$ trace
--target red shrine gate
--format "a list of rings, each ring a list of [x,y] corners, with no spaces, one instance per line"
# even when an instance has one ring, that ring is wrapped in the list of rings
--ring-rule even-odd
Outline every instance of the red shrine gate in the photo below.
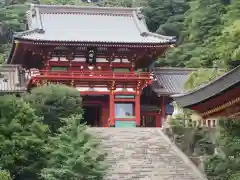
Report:
[[[37,5],[31,5],[28,15],[28,24],[29,30],[15,35],[10,56],[7,62],[13,64],[21,64],[25,69],[29,71],[28,77],[29,81],[28,88],[32,88],[36,86],[51,83],[64,84],[75,87],[83,97],[83,101],[88,115],[85,119],[92,118],[88,121],[90,125],[125,127],[140,126],[140,98],[143,88],[148,86],[152,81],[152,75],[148,70],[149,65],[153,63],[155,59],[174,43],[173,38],[152,33],[148,31],[144,18],[139,9],[129,8],[110,8],[63,6]]]

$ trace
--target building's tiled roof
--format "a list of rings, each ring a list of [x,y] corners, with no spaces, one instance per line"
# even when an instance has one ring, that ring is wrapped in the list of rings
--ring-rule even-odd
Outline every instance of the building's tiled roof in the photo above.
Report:
[[[184,107],[189,107],[191,106],[207,100],[218,95],[222,92],[224,92],[232,87],[234,87],[240,84],[240,66],[236,67],[236,68],[214,80],[204,85],[199,87],[192,91],[176,95],[173,96],[174,100],[180,105]]]
[[[117,8],[95,7],[64,6],[61,5],[32,5],[27,15],[29,30],[15,34],[15,38],[30,40],[68,42],[82,42],[86,43],[89,42],[122,43],[135,43],[156,44],[171,43],[175,42],[174,38],[149,32],[146,25],[144,18],[139,8]]]
[[[168,95],[175,94],[183,93],[184,91],[184,84],[187,79],[189,74],[194,71],[196,71],[196,69],[186,68],[157,68],[154,70],[155,78],[156,76],[156,81],[153,82],[151,86],[152,86],[153,91],[154,91],[160,95],[164,95],[164,94]]]
[[[24,82],[21,82],[21,76],[19,70],[20,70],[20,66],[14,65],[1,65],[0,68],[0,93],[15,92],[22,92],[26,90],[25,86],[22,83]],[[24,76],[23,74],[22,77]]]

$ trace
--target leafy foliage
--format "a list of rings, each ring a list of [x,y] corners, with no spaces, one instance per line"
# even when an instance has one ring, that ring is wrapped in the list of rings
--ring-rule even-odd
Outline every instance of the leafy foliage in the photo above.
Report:
[[[99,2],[98,1],[97,5],[105,7],[132,7],[133,3],[133,1],[131,0],[103,0]]]
[[[184,14],[188,8],[188,4],[186,0],[181,1],[175,0],[148,0],[146,4],[146,7],[144,7],[143,11],[146,17],[147,22],[149,29],[150,30],[154,32],[156,31],[164,35],[176,36],[178,37],[179,36],[182,29],[182,23],[184,19],[183,13]]]
[[[10,174],[6,171],[2,170],[0,170],[0,180],[11,180]]]
[[[224,73],[224,71],[223,70],[213,69],[200,69],[197,71],[193,71],[188,77],[184,85],[184,89],[187,90],[191,90],[209,82],[214,80],[218,77]]]
[[[24,98],[24,100],[31,104],[32,107],[36,110],[36,114],[41,117],[42,115],[43,119],[43,123],[48,125],[52,133],[56,133],[59,127],[63,125],[61,118],[66,118],[72,115],[73,114],[81,114],[83,113],[82,106],[82,99],[81,99],[79,91],[78,91],[74,88],[69,87],[64,85],[46,85],[33,89],[30,94],[25,94],[23,98]]]
[[[27,6],[23,4],[18,4],[20,5],[14,5],[2,7],[2,9],[0,6],[0,63],[2,62],[6,59],[10,49],[10,45],[11,39],[13,32],[19,31],[23,31],[25,28],[25,15],[27,8]]]
[[[20,180],[27,180],[38,179],[37,175],[45,164],[46,152],[45,146],[48,138],[46,135],[47,130],[47,126],[43,125],[38,117],[34,114],[34,110],[24,101],[13,96],[0,96],[0,139],[1,143],[0,148],[0,167],[9,171],[13,179]]]
[[[234,180],[239,178],[240,170],[240,135],[239,131],[240,127],[240,123],[239,119],[236,119],[232,120],[224,118],[220,120],[219,125],[219,132],[216,145],[217,145],[217,149],[218,153],[208,159],[205,164],[205,171],[208,176],[210,180],[224,180],[229,179]]]
[[[86,131],[85,125],[80,124],[80,121],[81,117],[72,117],[66,120],[66,125],[60,128],[60,133],[55,137],[51,138],[51,152],[47,167],[43,169],[41,174],[44,180],[58,180],[81,179],[102,180],[105,172],[106,167],[104,164],[104,159],[106,155],[100,151],[99,143]]]
[[[179,46],[176,48],[169,51],[164,59],[166,64],[173,66],[201,67],[211,67],[214,65],[213,62],[214,60],[212,56],[212,52],[215,49],[209,49],[208,45],[213,39],[213,38],[221,33],[221,28],[222,23],[221,18],[225,12],[224,6],[220,0],[193,0],[188,3],[190,7],[184,15],[183,27],[182,34],[182,38]]]
[[[211,47],[215,49],[215,53],[216,59],[224,61],[220,63],[227,64],[228,64],[232,61],[239,60],[240,58],[240,48],[239,46],[240,42],[239,37],[240,39],[240,2],[236,0],[231,0],[231,2],[226,8],[226,13],[222,16],[223,28],[222,32],[219,36],[215,37],[214,41],[211,43]]]
[[[83,112],[81,106],[81,99],[79,93],[76,89],[65,86],[55,85],[50,85],[37,88],[33,90],[33,94],[26,94],[23,99],[13,96],[0,96],[0,139],[1,143],[0,148],[0,167],[9,171],[13,180],[37,180],[42,178],[48,180],[67,179],[92,179],[101,180],[107,167],[104,163],[106,154],[102,152],[99,141],[87,132],[85,124],[81,123],[81,116]],[[42,121],[38,116],[42,116],[46,118],[45,120],[53,120],[50,118],[55,118],[57,126],[53,126],[47,122],[45,126]],[[56,130],[58,133],[53,134],[49,133],[48,126],[50,127],[50,130]],[[35,114],[35,110],[31,108],[29,102],[36,109],[37,117]],[[5,176],[4,172],[0,171]]]
[[[196,121],[192,121],[191,117],[190,117],[192,113],[185,110],[183,115],[179,115],[176,117],[171,119],[170,122],[170,126],[171,130],[175,137],[174,138],[175,143],[177,144],[182,151],[190,157],[195,156],[199,156],[209,154],[213,154],[214,150],[214,146],[212,142],[211,141],[208,129],[199,126]]]

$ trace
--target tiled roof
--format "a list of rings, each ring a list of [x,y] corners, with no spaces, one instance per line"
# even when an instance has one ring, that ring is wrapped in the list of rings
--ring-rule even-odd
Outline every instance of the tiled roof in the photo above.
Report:
[[[236,67],[236,68],[214,80],[204,85],[197,88],[192,91],[176,95],[173,96],[174,100],[180,105],[184,107],[189,107],[196,104],[204,101],[211,98],[216,96],[225,91],[231,88],[231,87],[238,86],[240,85],[240,66]]]
[[[156,76],[156,81],[153,82],[151,86],[152,86],[153,91],[154,91],[160,95],[167,94],[176,94],[183,93],[184,91],[184,84],[187,79],[189,74],[194,71],[196,71],[196,69],[186,68],[157,68],[154,70],[155,78]]]
[[[149,32],[146,25],[144,17],[138,8],[123,8],[89,7],[70,6],[54,5],[31,5],[31,7],[27,14],[27,17],[29,30],[15,34],[15,38],[25,39],[29,40],[48,41],[71,42],[98,42],[121,43],[138,43],[153,44],[174,43],[175,39],[172,37],[165,36]]]
[[[20,67],[16,65],[1,65],[0,68],[0,93],[9,92],[21,92],[26,90],[25,86],[22,84],[20,75],[19,70]]]

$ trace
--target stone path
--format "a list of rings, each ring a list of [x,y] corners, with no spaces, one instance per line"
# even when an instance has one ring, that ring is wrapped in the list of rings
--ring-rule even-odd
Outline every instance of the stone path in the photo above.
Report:
[[[110,169],[106,178],[106,180],[207,180],[187,157],[174,145],[170,141],[163,133],[160,128],[89,128],[95,134],[101,139],[102,139],[105,150],[108,151],[109,155],[107,161],[110,165]]]

